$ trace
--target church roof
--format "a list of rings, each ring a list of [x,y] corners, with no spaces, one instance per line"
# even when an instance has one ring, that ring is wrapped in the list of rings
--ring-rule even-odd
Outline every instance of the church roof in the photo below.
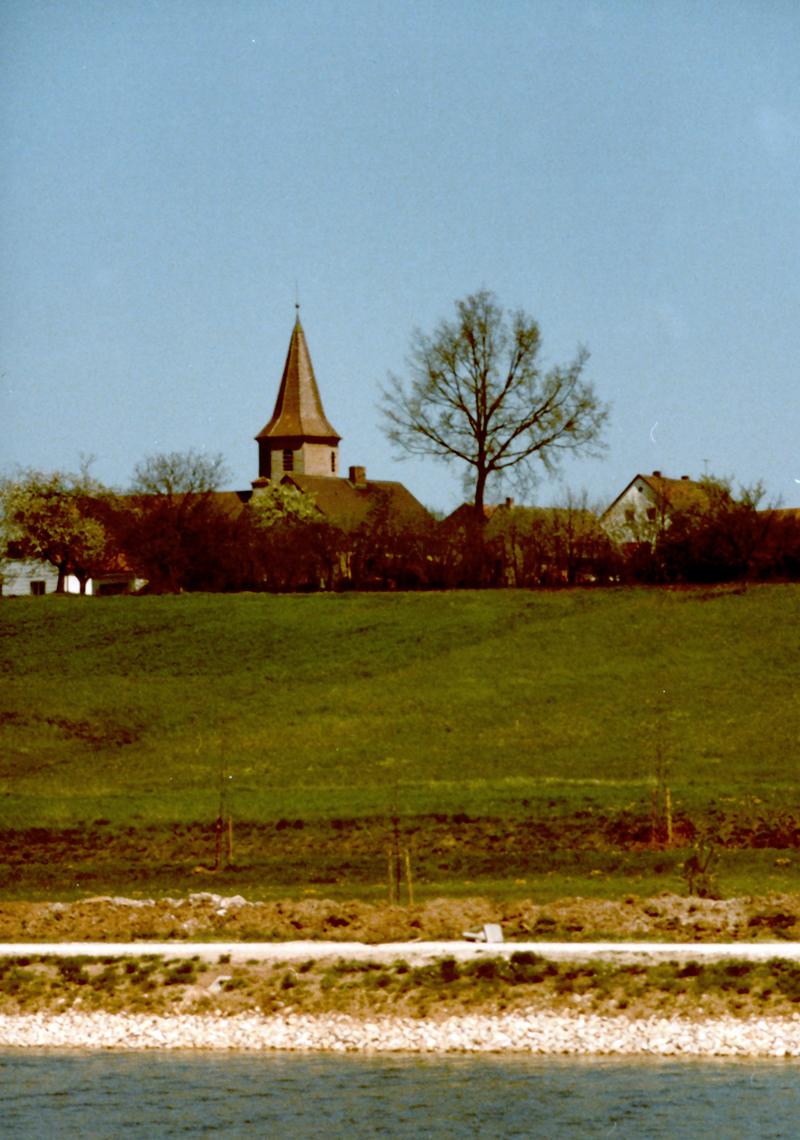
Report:
[[[304,333],[298,316],[292,335],[278,395],[272,418],[256,438],[275,437],[302,437],[309,439],[340,440],[340,436],[325,417]]]
[[[394,481],[365,481],[363,485],[355,485],[347,479],[291,473],[283,478],[282,484],[292,483],[302,491],[313,496],[316,507],[328,520],[345,529],[352,528],[365,521],[379,496],[386,496],[392,518],[399,523],[420,522],[429,517],[428,510],[401,484]]]

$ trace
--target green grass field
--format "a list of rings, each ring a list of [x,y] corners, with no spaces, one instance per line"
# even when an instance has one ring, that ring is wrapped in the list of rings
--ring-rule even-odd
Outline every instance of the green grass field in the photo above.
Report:
[[[384,813],[395,796],[400,813],[459,812],[492,815],[562,797],[620,807],[647,799],[658,769],[666,777],[678,805],[715,797],[754,795],[795,803],[800,726],[800,586],[780,585],[729,591],[598,590],[283,596],[264,595],[22,599],[1,601],[2,689],[0,752],[0,814],[6,826],[63,824],[102,817],[110,820],[183,821],[213,818],[218,810],[221,762],[228,764],[231,809],[238,819],[267,820],[290,815],[311,819]]]
[[[387,846],[411,850],[418,898],[446,895],[619,897],[629,891],[686,890],[690,837],[703,833],[719,853],[712,888],[725,894],[798,889],[800,810],[798,787],[800,586],[767,586],[737,590],[628,590],[286,596],[216,595],[93,599],[49,597],[0,601],[0,898],[73,897],[95,893],[183,893],[200,888],[264,898],[310,894],[386,898]],[[235,819],[235,857],[215,864],[215,831],[224,771],[228,813]],[[664,786],[670,789],[676,829],[672,845],[664,840]],[[650,797],[660,787],[657,832]]]

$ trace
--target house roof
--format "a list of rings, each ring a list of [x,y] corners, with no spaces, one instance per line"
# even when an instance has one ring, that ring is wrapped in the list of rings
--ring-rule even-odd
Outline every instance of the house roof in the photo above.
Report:
[[[370,481],[358,486],[347,479],[294,473],[283,477],[281,483],[294,485],[303,492],[313,496],[316,507],[330,521],[344,528],[356,526],[365,520],[382,492],[388,497],[388,507],[392,519],[398,522],[420,521],[430,514],[402,484],[392,481]],[[207,501],[231,519],[236,519],[257,492],[250,490],[236,491],[218,491],[200,495],[175,496],[176,500],[192,499]],[[134,507],[156,496],[123,496],[122,501]]]
[[[304,332],[298,316],[292,335],[280,387],[272,418],[255,439],[271,437],[300,437],[337,442],[341,438],[325,416],[312,366]]]
[[[429,516],[427,511],[402,484],[392,481],[370,481],[363,484],[356,484],[347,479],[293,473],[283,477],[282,484],[292,484],[305,493],[313,495],[316,507],[330,521],[344,528],[355,527],[365,520],[381,494],[387,496],[390,515],[396,523],[419,521]]]
[[[693,507],[709,505],[709,495],[705,484],[684,477],[677,479],[663,477],[660,472],[655,472],[650,475],[637,474],[600,516],[602,522],[636,482],[645,483],[654,494],[657,500],[662,500],[672,511],[683,511]]]
[[[496,505],[484,504],[482,517],[476,518],[474,503],[463,503],[440,523],[440,527],[447,530],[473,526],[477,523],[483,525],[493,520],[500,520],[504,514],[514,513],[515,518],[526,518],[530,520],[541,520],[553,524],[579,521],[584,525],[595,522],[596,518],[593,512],[584,508],[542,507],[515,505],[511,499]]]
[[[440,527],[446,529],[465,527],[469,528],[487,523],[498,508],[497,505],[483,504],[481,515],[476,515],[474,503],[464,502],[440,522]]]
[[[673,479],[654,474],[649,476],[639,476],[638,478],[649,486],[657,496],[663,498],[672,509],[678,511],[697,506],[707,506],[709,502],[709,494],[706,484],[685,478]]]

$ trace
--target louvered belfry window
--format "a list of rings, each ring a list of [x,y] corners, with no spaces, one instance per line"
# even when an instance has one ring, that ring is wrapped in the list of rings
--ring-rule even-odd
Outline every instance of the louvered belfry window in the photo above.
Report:
[[[294,452],[290,449],[285,449],[283,452],[283,471],[294,471]]]

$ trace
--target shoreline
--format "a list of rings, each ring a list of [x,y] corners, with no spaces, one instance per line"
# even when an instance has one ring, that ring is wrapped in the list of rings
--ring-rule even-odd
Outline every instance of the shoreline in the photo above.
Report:
[[[800,1015],[740,1019],[726,1015],[697,1019],[662,1017],[633,1018],[585,1013],[534,1012],[501,1014],[470,1014],[431,1019],[400,1017],[362,1017],[339,1013],[266,1015],[251,1011],[235,1015],[79,1013],[0,1014],[0,1049],[177,1050],[209,1051],[458,1054],[501,1053],[552,1055],[787,1058],[800,1057]]]

